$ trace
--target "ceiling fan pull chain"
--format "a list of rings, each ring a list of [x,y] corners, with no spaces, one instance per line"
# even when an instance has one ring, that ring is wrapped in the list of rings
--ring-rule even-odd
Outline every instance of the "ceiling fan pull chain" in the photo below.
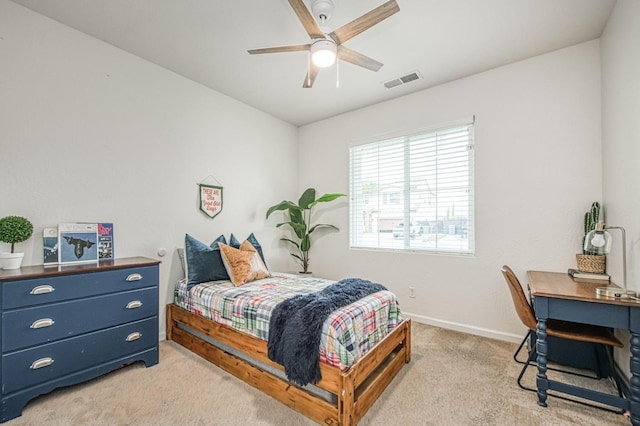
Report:
[[[340,66],[339,65],[340,61],[338,60],[336,60],[336,88],[338,88],[340,87],[339,82],[339,70]]]

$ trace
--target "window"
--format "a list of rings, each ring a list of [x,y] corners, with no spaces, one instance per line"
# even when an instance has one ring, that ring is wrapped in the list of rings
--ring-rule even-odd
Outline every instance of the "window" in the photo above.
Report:
[[[350,244],[352,248],[390,249],[465,254],[474,253],[473,118],[463,124],[417,134],[384,140],[352,147],[350,151]]]

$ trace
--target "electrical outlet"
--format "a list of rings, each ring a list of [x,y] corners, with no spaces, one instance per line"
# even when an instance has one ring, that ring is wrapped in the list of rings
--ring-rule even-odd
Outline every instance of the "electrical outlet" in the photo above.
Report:
[[[409,296],[410,298],[414,298],[416,297],[415,294],[415,287],[409,287]]]

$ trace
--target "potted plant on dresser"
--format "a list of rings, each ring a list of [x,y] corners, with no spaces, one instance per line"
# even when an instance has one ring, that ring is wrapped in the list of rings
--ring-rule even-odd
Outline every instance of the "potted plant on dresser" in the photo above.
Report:
[[[0,220],[0,241],[11,244],[11,252],[0,252],[0,262],[3,269],[16,269],[20,268],[24,257],[24,252],[15,252],[15,244],[23,242],[30,238],[33,233],[33,226],[31,222],[25,218],[20,216],[6,216]]]
[[[269,208],[266,214],[267,219],[274,211],[286,210],[288,214],[288,221],[277,224],[277,228],[285,225],[290,226],[294,233],[294,239],[283,237],[280,239],[288,243],[292,246],[291,256],[295,258],[302,268],[301,273],[305,274],[309,274],[309,252],[311,248],[311,234],[316,230],[322,228],[327,228],[339,230],[336,226],[328,224],[321,224],[311,225],[311,218],[312,208],[317,204],[321,202],[328,202],[347,195],[340,193],[328,193],[323,195],[316,199],[316,190],[313,188],[307,188],[301,196],[297,204],[291,201],[283,201]]]
[[[584,214],[584,235],[582,239],[582,254],[576,254],[577,267],[580,272],[598,273],[603,274],[605,271],[606,256],[585,250],[584,245],[586,235],[591,231],[596,229],[598,223],[601,219],[601,206],[597,201],[592,203],[591,208]]]

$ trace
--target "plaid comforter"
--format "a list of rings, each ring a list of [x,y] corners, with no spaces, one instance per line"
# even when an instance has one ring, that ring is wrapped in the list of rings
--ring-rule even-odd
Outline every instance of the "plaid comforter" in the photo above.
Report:
[[[286,299],[297,295],[315,292],[335,282],[330,280],[278,273],[273,273],[271,277],[255,281],[236,287],[229,281],[216,281],[198,284],[187,289],[186,280],[180,280],[176,286],[175,297],[176,305],[202,316],[264,340],[268,340],[270,314],[277,304]],[[343,369],[352,365],[356,362],[401,322],[399,306],[395,295],[388,291],[381,291],[365,297],[354,303],[332,313],[324,324],[319,348],[321,362]]]

